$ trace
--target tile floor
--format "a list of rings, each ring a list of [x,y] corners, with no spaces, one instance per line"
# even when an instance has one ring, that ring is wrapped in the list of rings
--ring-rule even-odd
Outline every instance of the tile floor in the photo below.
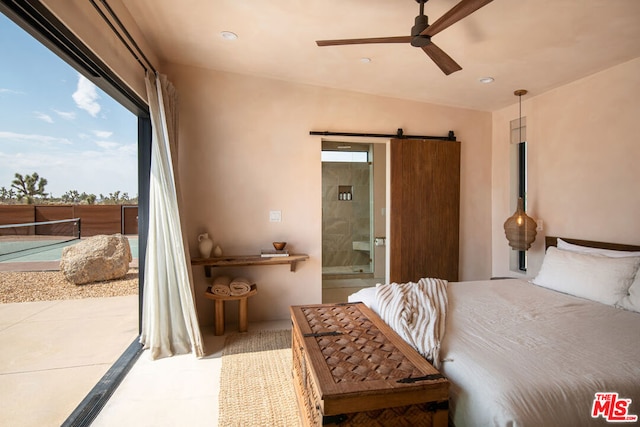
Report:
[[[191,355],[183,355],[152,361],[147,352],[143,353],[91,426],[106,427],[117,425],[129,425],[161,427],[165,426],[188,425],[192,427],[218,425],[218,384],[220,379],[221,357],[225,336],[216,337],[211,327],[202,330],[207,354],[206,358],[198,359]],[[331,281],[323,291],[323,302],[345,302],[348,295],[363,287],[372,285],[367,281]],[[286,319],[281,321],[250,323],[249,330],[270,329],[291,329],[290,321]],[[237,326],[232,324],[226,328],[228,334],[237,330]]]
[[[152,361],[147,352],[143,353],[91,426],[98,427],[125,426],[131,425],[161,427],[188,426],[192,427],[207,426],[216,426],[218,422],[218,399],[221,363],[221,355],[225,336],[214,336],[212,327],[202,330],[207,356],[199,360],[192,355],[181,355]],[[249,330],[282,329],[291,329],[291,324],[288,319],[281,321],[250,323]],[[237,332],[237,325],[227,325],[226,334]]]
[[[348,278],[344,279],[322,280],[322,303],[333,303],[346,302],[348,296],[363,288],[374,286],[378,283],[384,283],[384,279],[367,279],[357,278],[351,279]]]
[[[10,304],[0,304],[0,341],[3,350],[0,354],[0,425],[13,427],[58,426],[62,423],[137,336],[138,315],[138,296]],[[207,353],[206,357],[198,359],[191,355],[183,355],[152,361],[147,352],[143,353],[92,424],[96,426],[215,426],[218,418],[217,398],[221,364],[221,354],[225,336],[215,336],[211,327],[202,330]],[[290,329],[290,320],[250,323],[249,330],[268,329]],[[237,331],[237,325],[231,324],[227,326],[227,334]]]
[[[137,336],[138,314],[138,296],[10,304],[0,304],[0,378],[0,424],[19,427],[60,425]],[[207,353],[206,357],[198,359],[191,355],[183,355],[152,361],[147,352],[143,353],[92,424],[96,426],[130,425],[159,427],[180,425],[199,426],[216,426],[218,418],[217,402],[221,363],[221,353],[225,336],[216,337],[211,327],[202,330]],[[348,279],[324,284],[322,302],[345,302],[347,296],[363,287],[375,285],[375,280]],[[290,329],[290,321],[286,319],[272,322],[250,323],[249,329]],[[232,324],[226,328],[228,334],[237,330],[237,326]]]

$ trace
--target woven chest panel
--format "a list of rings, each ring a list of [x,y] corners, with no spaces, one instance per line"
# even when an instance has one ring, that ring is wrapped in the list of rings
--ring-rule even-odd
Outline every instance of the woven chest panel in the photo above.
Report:
[[[309,308],[301,308],[313,333],[317,335],[317,342],[328,366],[335,382],[399,379],[420,376],[421,373],[388,339],[355,305],[340,305]]]
[[[446,404],[448,396],[448,382],[424,359],[363,304],[332,304],[292,307],[293,337],[294,379],[299,406],[308,426],[335,423],[342,426],[353,425],[396,425],[429,426],[434,425],[434,419],[446,421]]]

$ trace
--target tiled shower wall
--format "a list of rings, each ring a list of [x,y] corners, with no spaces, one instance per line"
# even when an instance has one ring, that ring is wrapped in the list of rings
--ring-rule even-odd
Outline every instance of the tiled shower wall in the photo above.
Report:
[[[370,171],[371,165],[367,163],[356,163],[322,162],[322,190],[323,197],[322,208],[323,212],[322,221],[323,248],[322,263],[323,267],[346,266],[369,266],[371,262],[371,252],[353,250],[352,241],[370,241],[370,205],[371,201],[370,188]],[[351,200],[339,200],[339,186],[352,186]]]

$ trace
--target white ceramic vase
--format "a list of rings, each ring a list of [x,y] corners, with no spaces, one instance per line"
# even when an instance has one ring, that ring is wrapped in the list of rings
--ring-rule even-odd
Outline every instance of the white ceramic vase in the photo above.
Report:
[[[221,257],[223,254],[221,247],[218,245],[217,245],[214,250],[214,256],[219,257]]]
[[[202,258],[209,258],[211,254],[213,247],[213,241],[209,238],[208,233],[203,233],[198,236],[198,242],[199,242],[198,246],[200,254]]]

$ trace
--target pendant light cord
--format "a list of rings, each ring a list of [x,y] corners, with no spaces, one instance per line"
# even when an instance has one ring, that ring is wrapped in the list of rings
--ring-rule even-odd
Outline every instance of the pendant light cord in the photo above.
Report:
[[[519,143],[522,143],[522,107],[521,100],[522,94],[520,94],[519,97]]]
[[[522,99],[521,101],[522,95],[527,95],[528,91],[524,89],[520,89],[515,91],[514,90],[514,95],[518,96],[519,98],[519,143],[523,142],[522,139]]]

